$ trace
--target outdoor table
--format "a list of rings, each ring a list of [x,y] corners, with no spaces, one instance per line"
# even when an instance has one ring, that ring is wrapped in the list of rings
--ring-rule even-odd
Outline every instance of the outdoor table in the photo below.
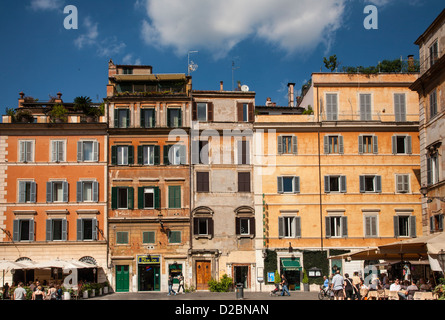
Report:
[[[369,301],[372,297],[373,298],[377,300],[379,297],[379,295],[377,291],[369,291],[367,296]]]

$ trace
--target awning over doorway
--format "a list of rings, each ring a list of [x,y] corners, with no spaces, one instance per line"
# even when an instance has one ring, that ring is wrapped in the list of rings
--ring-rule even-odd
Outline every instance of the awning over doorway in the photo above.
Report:
[[[284,270],[289,271],[300,271],[302,270],[299,259],[286,258],[282,258],[281,261],[282,266]]]

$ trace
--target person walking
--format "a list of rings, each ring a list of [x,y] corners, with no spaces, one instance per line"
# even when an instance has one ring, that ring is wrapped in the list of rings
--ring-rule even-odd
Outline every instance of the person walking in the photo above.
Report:
[[[284,296],[285,293],[287,293],[289,297],[290,295],[290,293],[288,289],[288,282],[284,274],[282,274],[281,278],[282,280],[281,285],[282,285],[282,289],[281,296]]]
[[[14,300],[26,300],[26,291],[23,287],[23,282],[21,282],[17,285],[19,286],[14,290],[14,296],[13,294]]]
[[[183,292],[183,294],[185,293],[184,284],[184,278],[182,273],[181,273],[178,278],[179,282],[179,284],[178,288],[177,293],[179,293],[181,288],[182,288]]]
[[[355,289],[354,291],[355,299],[356,300],[361,300],[360,289],[361,280],[357,271],[355,271],[353,276],[352,278],[352,282]]]
[[[168,296],[172,295],[170,294],[176,295],[176,293],[173,289],[173,279],[171,275],[169,275],[168,282]]]
[[[337,270],[335,275],[332,279],[332,285],[331,283],[333,294],[334,292],[334,300],[344,300],[344,279],[342,275],[340,274],[340,270]]]

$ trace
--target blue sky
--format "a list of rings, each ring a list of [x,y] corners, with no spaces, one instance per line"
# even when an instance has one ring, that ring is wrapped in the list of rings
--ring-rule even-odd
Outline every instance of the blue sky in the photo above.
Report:
[[[64,101],[71,102],[76,96],[89,96],[96,102],[106,97],[108,62],[111,57],[116,64],[140,64],[153,66],[154,73],[187,73],[187,51],[200,51],[192,55],[192,60],[200,67],[192,75],[195,90],[218,90],[220,81],[224,81],[226,89],[232,89],[232,61],[236,64],[235,80],[247,85],[257,94],[256,105],[264,105],[267,96],[280,105],[287,105],[287,83],[294,82],[298,90],[316,72],[323,68],[323,57],[336,54],[342,66],[374,65],[385,59],[405,58],[412,53],[418,59],[418,47],[413,44],[444,8],[443,0],[229,0],[222,1],[203,0],[20,0],[0,2],[0,32],[2,44],[0,52],[0,108],[3,114],[6,107],[17,107],[18,93],[22,91],[27,95],[44,101],[62,91]],[[365,5],[374,4],[378,10],[378,30],[366,30],[362,23],[367,15],[363,13]],[[74,5],[78,10],[78,30],[68,30],[63,27],[66,16],[63,11],[66,5]]]

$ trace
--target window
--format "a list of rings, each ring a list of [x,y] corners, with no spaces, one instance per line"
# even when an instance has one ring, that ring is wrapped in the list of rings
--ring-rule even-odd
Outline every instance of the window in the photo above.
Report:
[[[18,220],[14,220],[13,223],[13,239],[15,242],[26,241],[34,241],[34,220],[30,219],[20,219]]]
[[[359,136],[359,154],[378,154],[378,137],[376,136]]]
[[[122,166],[135,164],[134,163],[134,147],[132,146],[123,145],[121,146],[112,146],[112,154],[111,159],[112,165],[122,165]]]
[[[431,46],[429,49],[430,61],[430,67],[432,67],[437,61],[439,57],[438,54],[438,41],[436,40]]]
[[[156,127],[156,113],[154,109],[141,109],[141,127],[144,128],[152,128]]]
[[[36,183],[32,181],[19,181],[19,203],[35,203],[36,201]]]
[[[193,141],[192,144],[192,160],[193,164],[209,164],[209,142],[207,141]]]
[[[78,157],[78,162],[97,162],[98,160],[98,149],[99,145],[98,142],[94,141],[78,141],[78,148],[77,153],[78,151],[77,159]]]
[[[412,137],[410,136],[393,136],[392,139],[392,143],[393,153],[394,155],[401,154],[412,154]]]
[[[34,160],[34,141],[19,141],[19,162],[26,163],[35,161]]]
[[[197,120],[199,121],[203,121],[203,122],[207,121],[207,104],[205,103],[198,103],[197,106]]]
[[[427,181],[429,186],[435,184],[439,182],[439,165],[438,152],[434,152],[436,153],[430,154],[428,155],[427,160]]]
[[[282,136],[278,137],[278,154],[298,154],[298,140],[296,136]]]
[[[326,120],[329,121],[338,121],[338,103],[337,98],[338,98],[337,94],[326,94]]]
[[[155,244],[155,232],[153,231],[145,231],[147,232],[143,232],[143,243],[146,244]]]
[[[250,179],[251,181],[251,176],[250,172],[238,172],[238,192],[251,192],[251,186]]]
[[[68,182],[62,181],[54,181],[50,182],[47,182],[47,201],[48,203],[59,202],[68,202]]]
[[[250,145],[249,141],[238,141],[238,164],[250,164]]]
[[[67,220],[65,219],[50,219],[46,221],[46,241],[66,241],[67,239]]]
[[[279,238],[297,238],[301,237],[301,218],[299,217],[279,217]]]
[[[370,238],[378,237],[378,216],[376,215],[366,215],[364,217],[365,237]]]
[[[128,109],[115,109],[115,114],[114,112],[115,118],[115,128],[129,128],[130,126],[130,110]]]
[[[182,113],[181,109],[169,108],[167,112],[167,126],[170,127],[182,127]]]
[[[77,202],[97,202],[99,201],[98,196],[99,189],[99,185],[97,181],[78,181],[77,184]]]
[[[395,117],[395,121],[398,122],[406,122],[406,95],[404,94],[394,94],[394,103]]]
[[[197,172],[196,174],[196,178],[197,182],[196,189],[197,192],[209,192],[209,172]]]
[[[348,237],[347,217],[341,216],[329,216],[331,217],[326,217],[326,237],[329,238],[344,238]]]
[[[241,236],[248,236],[255,235],[255,219],[252,217],[237,217],[236,220],[236,235]]]
[[[134,208],[134,189],[131,187],[112,187],[112,210],[122,209],[126,209],[133,210]]]
[[[159,209],[160,207],[160,189],[157,187],[139,187],[138,190],[138,209]]]
[[[195,236],[213,236],[213,219],[209,217],[195,217],[193,222],[194,224],[194,231],[193,231]]]
[[[170,244],[179,244],[183,241],[181,240],[182,236],[181,231],[169,231],[168,234],[168,240]]]
[[[395,237],[409,237],[414,238],[417,236],[416,233],[416,218],[415,216],[407,215],[396,215],[398,216],[394,216],[394,229]]]
[[[66,160],[65,153],[65,149],[66,141],[51,141],[51,162],[65,162]]]
[[[123,68],[123,74],[128,75],[134,74],[133,73],[133,69],[131,68]]]
[[[396,192],[399,193],[409,193],[410,191],[410,175],[396,175]]]
[[[372,115],[371,98],[371,94],[361,94],[359,95],[360,103],[360,117],[361,121],[371,121],[372,119]]]
[[[340,193],[346,193],[347,191],[346,180],[346,176],[326,176],[324,177],[325,181],[325,193],[337,192]]]
[[[278,177],[278,193],[299,193],[300,191],[300,177]]]
[[[169,186],[168,190],[169,194],[168,196],[169,202],[169,208],[172,209],[181,209],[181,186]]]
[[[95,219],[91,219],[85,218],[87,219],[78,219],[77,222],[77,241],[96,241],[97,239],[97,232],[96,228],[97,224],[97,220]]]
[[[336,135],[332,135],[332,136],[329,135],[324,137],[324,153],[327,154],[343,154],[344,152],[344,140],[343,136]]]
[[[381,193],[382,191],[382,187],[381,176],[374,176],[370,175],[368,176],[360,176],[360,192],[363,193]]]
[[[116,232],[116,244],[128,244],[129,242],[128,232]]]
[[[254,105],[251,103],[238,103],[237,105],[237,109],[238,121],[241,122],[253,122],[254,120]]]
[[[439,214],[430,217],[430,231],[431,233],[438,232],[442,232],[443,230],[443,224],[444,216],[443,214]]]
[[[165,146],[164,147],[164,165],[181,165],[186,164],[186,147],[182,145],[167,145]]]
[[[437,104],[437,91],[435,90],[434,89],[430,95],[430,118],[432,118],[436,116],[438,111]]]

